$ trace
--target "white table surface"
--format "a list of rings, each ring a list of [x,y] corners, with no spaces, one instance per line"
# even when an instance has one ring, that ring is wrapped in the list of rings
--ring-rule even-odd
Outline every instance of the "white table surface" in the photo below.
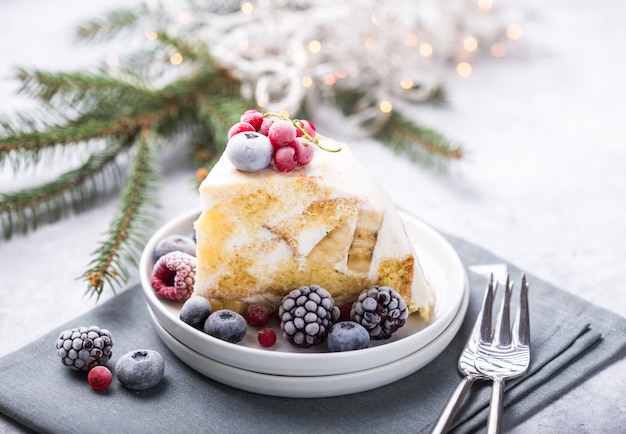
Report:
[[[626,316],[626,289],[622,273],[626,257],[626,89],[625,70],[626,3],[618,0],[604,0],[597,2],[555,0],[529,3],[523,25],[523,47],[513,56],[476,62],[470,78],[446,77],[449,104],[445,107],[418,106],[411,109],[417,120],[462,142],[469,153],[446,174],[407,162],[373,141],[350,138],[337,131],[327,132],[351,144],[358,157],[372,170],[399,206],[438,228],[486,248],[540,278],[622,316]],[[91,210],[8,241],[0,239],[0,357],[96,306],[94,300],[83,296],[85,284],[76,278],[84,271],[113,214],[117,197],[110,197]],[[70,34],[76,23],[113,7],[138,2],[122,0],[104,2],[9,0],[0,2],[0,114],[10,114],[31,104],[15,94],[17,83],[7,79],[12,66],[37,66],[45,69],[66,70],[93,65],[115,49],[72,45]],[[613,432],[626,426],[623,392],[626,388],[626,360],[621,360],[587,381],[518,427],[515,432]],[[158,191],[163,206],[157,226],[200,203],[190,179],[195,169],[187,166],[181,149],[172,149],[163,158],[166,181]],[[0,193],[33,182],[35,171],[14,176],[6,166],[0,169]],[[0,432],[19,431],[10,422],[0,418]],[[101,300],[112,297],[108,291]]]

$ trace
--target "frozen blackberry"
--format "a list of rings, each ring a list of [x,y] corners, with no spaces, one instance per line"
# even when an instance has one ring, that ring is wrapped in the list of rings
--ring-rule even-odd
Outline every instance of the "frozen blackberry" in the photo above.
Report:
[[[156,246],[155,245],[154,258],[155,262],[161,257],[168,253],[175,251],[180,251],[188,254],[194,256],[196,255],[196,244],[195,240],[187,236],[179,235],[173,235],[164,238],[158,242]]]
[[[408,310],[404,301],[398,293],[392,288],[385,286],[373,286],[361,292],[356,302],[353,305],[351,312],[351,319],[366,328],[373,339],[388,339],[397,330],[404,325],[408,316]]]
[[[87,371],[96,366],[104,366],[111,359],[113,343],[110,332],[97,326],[79,327],[65,330],[61,332],[57,340],[56,345],[57,352],[63,364],[75,370],[80,370]]]
[[[339,317],[339,308],[335,305],[330,293],[317,285],[311,285],[301,287],[292,291],[283,298],[279,311],[280,324],[283,336],[287,341],[299,347],[306,348],[321,344],[325,339],[331,326]]]
[[[192,294],[195,281],[196,265],[196,258],[188,254],[178,251],[168,253],[160,258],[155,265],[153,271],[151,278],[151,286],[159,296],[169,300],[178,301],[186,301]]]

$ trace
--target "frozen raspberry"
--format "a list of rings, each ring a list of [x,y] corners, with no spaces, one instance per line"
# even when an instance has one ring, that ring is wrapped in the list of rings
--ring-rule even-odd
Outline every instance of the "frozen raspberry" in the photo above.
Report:
[[[307,140],[302,137],[297,137],[289,146],[293,148],[295,152],[294,159],[299,166],[305,166],[311,162],[314,156],[314,145]]]
[[[269,347],[273,346],[276,342],[277,336],[274,330],[270,328],[264,328],[258,332],[257,338],[259,343],[264,347]]]
[[[196,244],[195,240],[189,237],[181,235],[172,235],[160,240],[155,247],[154,258],[155,262],[162,256],[173,251],[180,251],[195,256],[196,254]]]
[[[175,251],[162,256],[155,264],[151,279],[151,286],[160,297],[170,300],[177,301],[183,301],[188,299],[192,294],[195,280],[196,266],[196,258],[183,252]]]
[[[271,125],[268,131],[268,136],[272,145],[275,149],[286,146],[293,142],[296,137],[296,129],[292,123],[292,122],[284,120],[278,120]]]
[[[240,119],[241,122],[246,122],[250,124],[254,127],[256,131],[260,131],[263,120],[263,115],[259,110],[252,109],[247,111],[243,113]]]
[[[268,167],[272,159],[274,150],[268,138],[260,133],[254,132],[244,132],[235,135],[228,141],[225,152],[233,165],[239,170],[246,172],[258,172]]]
[[[280,323],[284,338],[289,342],[299,347],[306,348],[321,344],[325,339],[331,326],[339,318],[339,308],[335,306],[333,299],[328,291],[316,285],[301,287],[292,291],[283,298],[279,311]]]
[[[256,132],[255,128],[250,123],[246,122],[239,122],[235,124],[229,129],[228,135],[228,139],[230,139],[235,135],[244,132]]]
[[[405,324],[408,314],[408,310],[404,301],[398,293],[392,288],[385,286],[372,286],[361,293],[356,301],[353,305],[351,312],[351,319],[366,328],[373,339],[387,339],[396,331]]]
[[[247,308],[244,316],[248,324],[255,327],[262,326],[268,321],[269,317],[269,309],[264,305],[257,303],[252,303]]]
[[[79,327],[62,331],[57,339],[56,346],[57,352],[63,364],[75,370],[79,370],[88,371],[96,366],[101,366],[106,364],[109,360],[112,354],[112,349],[113,343],[110,332],[97,326]]]
[[[88,378],[88,382],[91,387],[95,390],[105,390],[111,385],[112,381],[112,374],[110,370],[104,366],[97,366],[89,371]]]
[[[164,361],[162,356],[157,351],[146,349],[141,349],[128,352],[119,358],[115,366],[115,375],[123,386],[129,389],[136,390],[145,390],[155,386],[162,380],[164,373]]]
[[[295,152],[294,148],[290,147],[283,147],[276,150],[274,157],[274,163],[277,169],[282,172],[289,172],[295,169],[297,165],[295,158]]]

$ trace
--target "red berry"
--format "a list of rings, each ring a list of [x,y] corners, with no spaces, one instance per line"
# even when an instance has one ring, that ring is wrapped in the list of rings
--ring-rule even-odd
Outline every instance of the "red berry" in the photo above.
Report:
[[[299,166],[304,166],[310,163],[313,158],[315,150],[314,149],[314,145],[310,142],[302,137],[297,137],[289,146],[293,148],[295,152],[294,158]]]
[[[298,123],[299,128],[297,128],[297,136],[299,137],[303,135],[303,134],[300,128],[303,128],[310,137],[312,138],[316,137],[316,129],[315,125],[311,122],[307,120],[299,120]]]
[[[352,307],[352,303],[344,303],[340,308],[340,315],[338,321],[350,321],[351,319],[350,313]]]
[[[270,128],[273,123],[278,121],[282,119],[281,118],[277,116],[267,116],[269,117],[264,117],[261,126],[259,130],[260,133],[267,136]]]
[[[288,121],[282,120],[278,120],[271,125],[268,131],[268,136],[271,142],[275,149],[279,147],[286,146],[293,142],[296,137],[296,129],[292,123]]]
[[[228,135],[228,139],[232,138],[235,135],[242,132],[254,132],[256,131],[254,127],[254,126],[247,122],[239,122],[235,124],[229,129]]]
[[[290,172],[296,167],[297,163],[295,159],[295,150],[291,147],[288,146],[277,149],[274,156],[274,162],[277,169],[282,172]]]
[[[254,326],[261,326],[265,324],[268,320],[269,316],[269,309],[264,305],[257,303],[251,303],[248,307],[244,315],[249,325]]]
[[[252,109],[247,111],[243,113],[240,119],[241,122],[246,122],[250,124],[254,127],[256,131],[260,130],[263,120],[263,115],[259,110]]]
[[[112,381],[112,374],[110,370],[104,366],[96,366],[89,371],[88,376],[88,381],[90,386],[95,390],[105,390],[111,385]]]
[[[264,347],[272,347],[275,343],[277,338],[276,334],[274,330],[270,328],[264,328],[258,332],[258,342]]]

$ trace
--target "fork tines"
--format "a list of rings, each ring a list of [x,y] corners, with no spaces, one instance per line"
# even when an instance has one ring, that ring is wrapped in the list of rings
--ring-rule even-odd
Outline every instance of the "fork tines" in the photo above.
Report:
[[[509,346],[515,339],[515,342],[523,345],[530,345],[529,315],[528,300],[528,285],[525,274],[522,274],[520,291],[519,306],[512,329],[510,323],[510,305],[513,288],[513,282],[507,272],[500,309],[495,327],[492,324],[492,316],[493,306],[497,291],[499,282],[494,280],[493,273],[490,276],[482,310],[483,314],[480,332],[480,340],[484,342],[492,342],[501,346]]]

